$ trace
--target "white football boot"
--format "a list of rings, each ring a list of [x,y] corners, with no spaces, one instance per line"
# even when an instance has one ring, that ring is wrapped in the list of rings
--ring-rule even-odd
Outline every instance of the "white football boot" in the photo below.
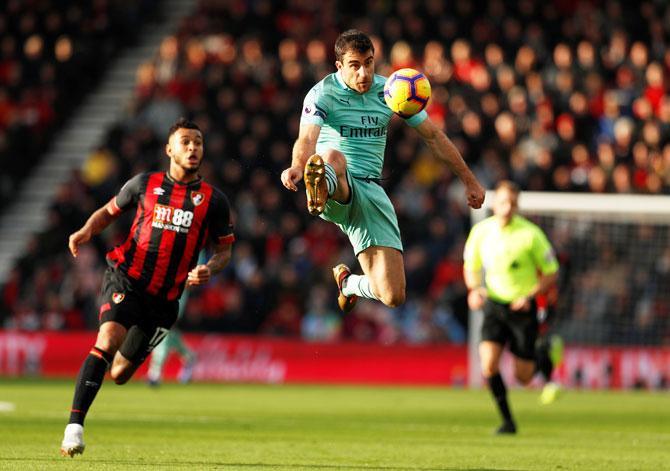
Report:
[[[60,451],[62,456],[67,456],[74,457],[74,455],[83,453],[85,446],[83,439],[83,425],[72,423],[66,426],[63,440]]]

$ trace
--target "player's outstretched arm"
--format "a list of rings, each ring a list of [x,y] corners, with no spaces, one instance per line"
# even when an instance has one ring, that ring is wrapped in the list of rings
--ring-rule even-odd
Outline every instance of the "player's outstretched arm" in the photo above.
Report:
[[[281,175],[282,184],[288,189],[293,191],[297,191],[297,184],[303,177],[304,169],[307,159],[316,152],[316,144],[321,130],[320,126],[312,124],[305,124],[300,126],[299,135],[295,142],[293,147],[291,167],[284,170]]]
[[[466,187],[466,195],[469,206],[473,208],[480,208],[484,201],[485,191],[477,179],[463,159],[460,153],[451,140],[428,118],[421,123],[415,128],[435,156],[447,163],[451,170],[459,177]]]
[[[86,222],[82,228],[70,235],[68,246],[73,257],[77,257],[79,245],[86,243],[94,236],[100,233],[115,220],[117,219],[120,213],[114,214],[108,203],[94,212]]]

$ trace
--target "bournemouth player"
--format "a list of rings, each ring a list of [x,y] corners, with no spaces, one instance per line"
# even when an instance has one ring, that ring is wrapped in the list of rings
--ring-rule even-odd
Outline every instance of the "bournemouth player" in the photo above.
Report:
[[[545,235],[539,227],[517,214],[519,189],[513,182],[503,181],[497,186],[493,203],[493,215],[473,227],[467,240],[464,255],[464,277],[469,291],[468,302],[470,309],[483,309],[484,314],[479,351],[482,371],[504,422],[496,432],[503,434],[516,434],[516,426],[509,407],[505,385],[499,371],[499,365],[504,346],[509,343],[510,350],[514,357],[514,370],[516,379],[523,384],[528,384],[536,371],[536,341],[538,334],[538,322],[536,296],[546,293],[556,283],[559,266],[551,246]]]
[[[342,263],[332,270],[339,289],[338,305],[345,312],[350,311],[359,296],[380,301],[393,308],[405,301],[405,278],[400,233],[393,205],[380,184],[389,122],[393,114],[383,99],[384,77],[374,74],[374,47],[369,37],[358,30],[348,30],[336,39],[335,50],[337,72],[330,74],[312,88],[304,100],[299,135],[294,145],[291,166],[282,172],[281,181],[288,190],[297,191],[296,183],[305,178],[308,211],[338,225],[349,238],[364,274],[352,275],[350,269]],[[473,208],[481,207],[485,192],[452,143],[423,111],[405,120],[407,124],[415,129],[435,156],[445,162],[463,182],[468,203]]]
[[[170,128],[165,151],[170,160],[169,171],[141,174],[128,181],[111,201],[93,213],[82,228],[69,237],[69,249],[75,258],[78,253],[78,248],[115,221],[122,212],[135,209],[135,218],[125,243],[116,247],[107,254],[109,266],[103,281],[99,319],[100,325],[96,341],[83,363],[76,384],[69,422],[65,429],[61,452],[65,457],[84,452],[83,427],[86,414],[100,388],[107,369],[117,385],[126,383],[152,350],[165,336],[177,318],[178,300],[186,284],[201,285],[208,282],[211,276],[223,269],[230,259],[234,237],[231,224],[229,202],[224,194],[201,179],[197,173],[203,157],[203,135],[196,124],[182,119]],[[197,264],[199,251],[207,242],[211,242],[213,254],[206,264]]]

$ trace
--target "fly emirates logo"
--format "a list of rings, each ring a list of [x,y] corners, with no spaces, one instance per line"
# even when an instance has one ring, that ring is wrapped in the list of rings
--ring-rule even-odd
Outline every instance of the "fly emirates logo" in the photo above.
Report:
[[[193,221],[193,212],[165,205],[157,204],[154,206],[152,227],[156,228],[169,230],[182,233],[188,233],[189,229]]]

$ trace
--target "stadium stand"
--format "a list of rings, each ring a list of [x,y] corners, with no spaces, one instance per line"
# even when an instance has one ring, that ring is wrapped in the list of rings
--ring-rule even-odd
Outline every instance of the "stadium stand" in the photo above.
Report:
[[[143,24],[156,19],[155,10],[159,0],[92,2],[69,0],[60,2],[7,0],[0,15],[0,165],[2,169],[0,180],[0,208],[11,201],[22,181],[48,146],[52,135],[60,128],[72,111],[103,75],[109,62],[124,48],[134,45]]]
[[[409,1],[401,2],[235,2],[203,0],[173,35],[164,38],[154,59],[138,67],[134,107],[108,133],[77,174],[62,186],[49,212],[50,228],[33,239],[12,270],[2,290],[2,322],[6,329],[69,329],[94,326],[97,321],[96,297],[103,266],[103,247],[119,242],[119,231],[109,230],[74,261],[65,252],[64,236],[79,226],[82,216],[109,199],[130,174],[157,168],[162,159],[163,132],[176,117],[187,114],[206,131],[205,177],[228,193],[235,209],[237,242],[231,267],[212,284],[193,293],[183,328],[291,336],[334,339],[343,338],[384,342],[464,342],[466,323],[465,290],[461,273],[461,247],[470,222],[457,180],[422,148],[417,137],[397,120],[390,130],[384,183],[396,207],[406,249],[408,303],[393,313],[379,304],[364,303],[346,319],[333,319],[335,297],[322,294],[334,292],[329,268],[339,261],[356,264],[345,240],[320,220],[307,216],[303,195],[286,192],[279,186],[279,173],[290,159],[291,145],[297,133],[302,98],[311,85],[333,70],[332,43],[342,27],[357,27],[375,34],[378,74],[411,65],[426,72],[434,88],[429,114],[444,127],[487,188],[508,177],[528,190],[606,193],[668,194],[670,187],[670,98],[666,86],[670,65],[668,6],[650,0],[634,4],[614,0],[599,8],[592,2],[549,2],[488,0],[479,10],[470,2]],[[565,312],[583,307],[589,315],[596,300],[573,292]],[[605,343],[633,343],[636,333],[617,333],[594,341]],[[670,339],[670,323],[663,319],[654,342]],[[318,333],[309,324],[318,315],[328,319]],[[635,255],[626,251],[616,264],[635,264]],[[632,299],[636,287],[623,283],[611,289],[626,290]],[[633,306],[621,306],[621,316],[634,317]]]

